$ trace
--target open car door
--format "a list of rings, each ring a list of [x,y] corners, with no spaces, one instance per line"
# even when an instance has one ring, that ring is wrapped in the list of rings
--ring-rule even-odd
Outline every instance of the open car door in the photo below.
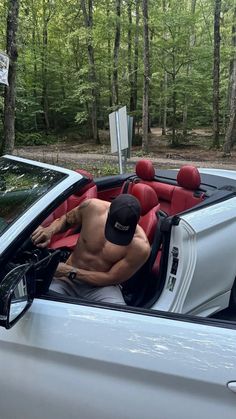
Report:
[[[1,419],[15,418],[22,419],[28,418],[73,419],[106,419],[115,418],[138,419],[159,417],[165,419],[196,419],[208,417],[234,419],[236,402],[235,386],[236,378],[236,336],[235,325],[219,323],[201,319],[186,319],[182,316],[159,313],[152,311],[143,312],[126,308],[111,307],[107,308],[36,298],[31,308],[11,330],[0,329],[0,363],[2,384],[0,393]]]

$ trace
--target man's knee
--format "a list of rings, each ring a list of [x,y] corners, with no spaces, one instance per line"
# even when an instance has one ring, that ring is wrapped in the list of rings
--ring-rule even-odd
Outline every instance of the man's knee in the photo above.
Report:
[[[94,300],[99,302],[126,305],[125,301],[122,294],[120,286],[116,285],[118,286],[108,286],[100,288],[98,288],[95,292],[96,295],[94,295],[95,299]]]

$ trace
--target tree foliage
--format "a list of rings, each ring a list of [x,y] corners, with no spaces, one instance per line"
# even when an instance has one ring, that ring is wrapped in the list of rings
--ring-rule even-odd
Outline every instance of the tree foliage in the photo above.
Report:
[[[143,55],[144,42],[143,28],[142,0],[72,0],[68,2],[61,0],[21,0],[18,35],[18,60],[16,102],[16,128],[18,132],[55,132],[72,128],[98,141],[97,128],[106,128],[108,124],[108,114],[118,106],[126,105],[137,123],[141,124],[143,107],[143,88],[145,69]],[[148,75],[149,91],[148,106],[150,123],[165,125],[171,129],[173,144],[178,143],[177,132],[200,126],[212,126],[213,114],[212,105],[213,89],[214,14],[215,0],[146,0],[148,7],[149,55],[149,68]],[[232,21],[235,9],[234,0],[222,0],[220,19],[221,29],[221,58],[219,78],[219,125],[221,133],[226,129],[230,111],[229,96],[230,64],[234,55],[232,43]],[[0,0],[0,49],[6,50],[7,1]]]

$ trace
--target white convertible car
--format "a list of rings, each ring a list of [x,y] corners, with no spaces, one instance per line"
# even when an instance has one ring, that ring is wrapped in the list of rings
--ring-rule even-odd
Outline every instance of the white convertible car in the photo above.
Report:
[[[236,410],[236,333],[235,328],[236,286],[236,172],[217,170],[199,170],[193,166],[183,166],[179,171],[154,169],[150,160],[139,160],[134,173],[93,179],[90,174],[82,170],[73,171],[12,156],[5,156],[0,159],[0,326],[0,362],[1,382],[0,395],[0,419],[67,419],[144,419],[197,419],[201,418],[234,419]],[[95,197],[110,201],[120,193],[131,193],[140,201],[142,212],[140,223],[146,233],[152,247],[150,258],[135,276],[123,284],[123,294],[128,306],[95,303],[58,294],[49,289],[58,262],[66,258],[79,239],[79,232],[72,230],[53,237],[48,249],[38,249],[31,244],[30,235],[39,224],[47,225],[56,218],[78,205],[85,199]]]

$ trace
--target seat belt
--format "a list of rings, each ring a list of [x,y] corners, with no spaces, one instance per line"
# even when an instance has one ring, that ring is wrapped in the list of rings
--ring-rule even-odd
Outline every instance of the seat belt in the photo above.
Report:
[[[129,186],[132,181],[130,180],[126,180],[126,181],[123,188],[122,194],[127,194],[128,192]]]
[[[154,264],[159,250],[162,242],[163,234],[161,230],[161,226],[163,222],[163,221],[167,216],[164,212],[160,211],[157,211],[156,215],[158,219],[157,223],[157,227],[155,233],[151,249],[151,252],[147,263],[149,272],[151,272],[152,268]]]
[[[151,276],[151,270],[153,266],[158,252],[160,248],[162,242],[163,234],[161,231],[161,227],[162,221],[168,216],[161,211],[157,211],[156,215],[158,219],[157,229],[156,229],[150,255],[146,262],[127,282],[123,284],[123,288],[124,292],[123,293],[126,303],[135,306],[142,306],[142,302],[147,290],[149,285],[148,282],[145,282],[144,279],[146,275]],[[134,290],[136,292],[134,295]]]
[[[122,193],[123,194],[131,193],[132,195],[132,191],[130,192],[129,193],[129,188],[131,184],[134,184],[139,182],[139,178],[137,177],[135,177],[131,179],[127,179],[124,184],[123,188]]]

